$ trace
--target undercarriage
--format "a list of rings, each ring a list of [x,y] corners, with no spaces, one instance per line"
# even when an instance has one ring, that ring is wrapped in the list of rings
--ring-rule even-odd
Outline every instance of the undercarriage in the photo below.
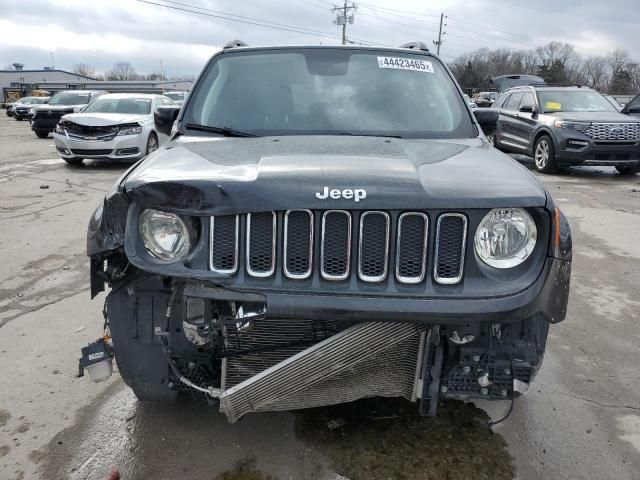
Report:
[[[422,414],[435,415],[439,398],[513,399],[524,392],[540,365],[544,353],[549,323],[541,314],[501,322],[440,322],[435,319],[405,320],[400,312],[396,321],[379,321],[309,318],[276,318],[270,316],[265,297],[257,293],[242,292],[196,280],[179,280],[151,275],[138,271],[115,282],[106,302],[105,314],[120,374],[141,400],[173,400],[179,392],[193,392],[219,404],[220,409],[233,423],[249,412],[298,409],[341,403],[372,396],[402,397],[417,403]],[[340,297],[328,297],[327,302],[340,302]]]

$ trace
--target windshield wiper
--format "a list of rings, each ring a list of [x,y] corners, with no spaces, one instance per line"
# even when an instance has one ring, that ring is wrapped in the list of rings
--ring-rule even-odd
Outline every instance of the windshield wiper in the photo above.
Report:
[[[191,130],[201,131],[211,133],[215,133],[230,137],[257,137],[257,135],[250,133],[237,130],[227,127],[217,127],[187,123],[184,127]]]

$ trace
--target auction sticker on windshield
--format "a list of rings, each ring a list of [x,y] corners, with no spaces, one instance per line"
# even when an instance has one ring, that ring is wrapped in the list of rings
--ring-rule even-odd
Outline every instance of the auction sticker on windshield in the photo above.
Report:
[[[381,57],[377,57],[379,68],[398,69],[416,71],[426,73],[434,73],[434,71],[432,63],[427,61],[422,60],[394,57]]]

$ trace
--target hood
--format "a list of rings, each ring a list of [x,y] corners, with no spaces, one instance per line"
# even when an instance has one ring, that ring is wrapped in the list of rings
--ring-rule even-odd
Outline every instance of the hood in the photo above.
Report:
[[[133,123],[143,123],[148,117],[148,115],[125,114],[109,113],[75,113],[63,116],[65,120],[73,122],[80,125],[89,126],[108,126]]]
[[[546,205],[546,193],[542,185],[526,168],[477,139],[456,141],[392,139],[368,137],[286,136],[282,137],[242,138],[181,137],[151,155],[129,174],[124,183],[125,190],[136,203],[146,207],[159,206],[181,213],[221,214],[226,213],[302,208],[313,209],[387,209],[484,208],[518,206],[537,207]],[[317,198],[316,193],[322,196],[325,188],[344,190],[366,190],[366,198]]]
[[[72,105],[62,105],[38,104],[33,107],[38,111],[54,111],[52,112],[68,110],[76,108],[81,108],[87,105],[86,104]]]
[[[615,112],[558,112],[548,113],[544,114],[563,120],[570,121],[580,121],[598,123],[626,123],[637,121],[628,115],[619,112]]]

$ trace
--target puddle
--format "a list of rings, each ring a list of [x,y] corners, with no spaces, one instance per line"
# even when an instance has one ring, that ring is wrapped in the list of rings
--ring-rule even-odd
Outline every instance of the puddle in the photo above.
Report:
[[[514,468],[512,459],[506,450],[506,443],[501,436],[491,431],[486,425],[488,418],[485,412],[471,404],[458,401],[446,401],[441,404],[436,418],[421,417],[415,405],[402,399],[384,399],[374,398],[347,404],[301,411],[297,413],[296,432],[301,438],[320,449],[330,459],[332,470],[350,480],[375,480],[400,479],[404,480],[445,479],[449,480],[476,479],[513,479]]]

